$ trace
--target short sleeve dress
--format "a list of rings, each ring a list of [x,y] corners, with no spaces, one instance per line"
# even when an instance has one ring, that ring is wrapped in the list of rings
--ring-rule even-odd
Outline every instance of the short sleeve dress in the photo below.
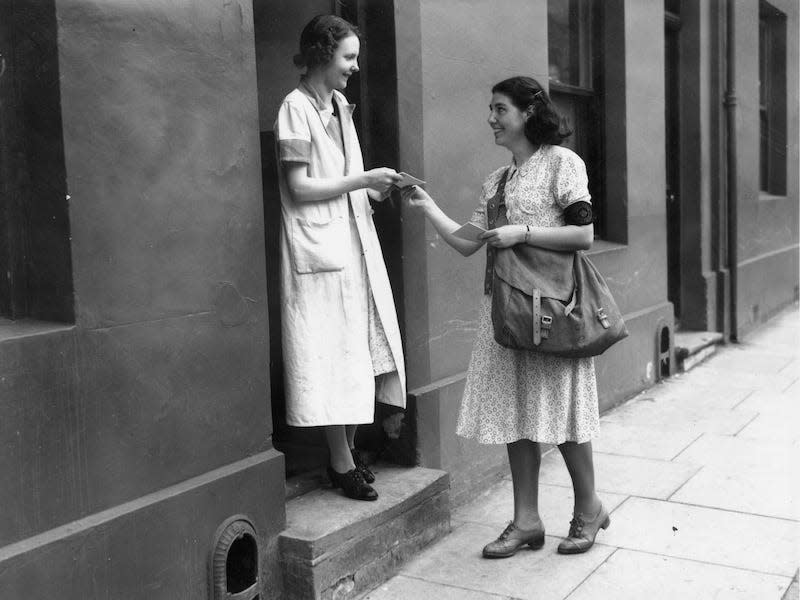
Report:
[[[570,441],[581,443],[591,440],[599,431],[599,416],[594,363],[592,358],[563,358],[545,354],[505,348],[494,341],[491,317],[491,295],[484,295],[477,333],[468,370],[464,394],[458,417],[457,434],[484,444],[510,443],[522,439],[554,444]],[[545,227],[565,226],[564,209],[577,201],[590,202],[585,165],[577,154],[562,146],[542,145],[522,166],[511,165],[505,191],[508,223]],[[494,196],[505,166],[492,173],[484,183],[479,205],[470,220],[483,227],[487,226],[486,201]]]

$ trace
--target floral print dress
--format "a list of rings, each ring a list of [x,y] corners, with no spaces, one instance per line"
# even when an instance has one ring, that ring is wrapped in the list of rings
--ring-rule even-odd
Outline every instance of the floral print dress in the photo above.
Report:
[[[491,317],[491,295],[485,295],[482,303],[477,334],[468,370],[464,394],[458,417],[457,434],[485,444],[509,443],[522,439],[554,444],[570,441],[581,443],[591,440],[599,431],[599,416],[594,363],[592,358],[571,359],[527,351],[505,348],[494,341]],[[542,145],[522,166],[511,165],[505,191],[508,223],[545,227],[564,226],[564,209],[576,201],[590,202],[585,164],[573,151],[560,146]],[[492,173],[483,185],[479,204],[470,221],[487,228],[486,203],[496,192],[499,181],[506,166]]]

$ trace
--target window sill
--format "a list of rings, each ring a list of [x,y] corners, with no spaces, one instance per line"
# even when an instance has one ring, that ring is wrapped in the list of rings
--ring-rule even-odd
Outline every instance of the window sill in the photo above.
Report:
[[[594,240],[591,248],[585,252],[586,255],[591,256],[595,256],[609,253],[623,250],[627,248],[627,245],[600,239]]]
[[[17,339],[49,334],[51,333],[67,331],[74,328],[75,324],[70,324],[23,319],[14,321],[0,317],[0,343],[9,340]]]
[[[771,194],[767,192],[759,191],[759,201],[763,202],[782,201],[787,199],[787,195],[779,195]]]

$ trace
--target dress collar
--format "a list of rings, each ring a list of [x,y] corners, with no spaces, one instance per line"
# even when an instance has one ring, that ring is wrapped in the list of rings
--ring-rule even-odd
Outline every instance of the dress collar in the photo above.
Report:
[[[315,90],[308,85],[302,77],[298,87],[307,97],[317,111],[326,119],[330,117],[333,113],[333,106],[338,107],[340,113],[346,113],[352,115],[356,105],[348,103],[346,98],[340,93],[334,90],[331,99],[331,106],[327,106],[324,101]]]
[[[520,177],[524,177],[530,173],[536,161],[534,159],[542,153],[544,145],[540,145],[534,153],[520,165],[517,165],[513,157],[509,169],[509,178],[519,175]]]

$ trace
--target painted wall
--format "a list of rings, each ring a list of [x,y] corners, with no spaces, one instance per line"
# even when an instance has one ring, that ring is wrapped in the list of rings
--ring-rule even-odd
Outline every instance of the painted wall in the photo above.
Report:
[[[263,217],[252,3],[244,0],[221,3],[176,3],[165,0],[106,3],[76,0],[56,0],[58,57],[75,300],[75,326],[16,336],[1,341],[0,468],[11,485],[0,486],[0,589],[27,590],[19,597],[106,597],[203,598],[207,589],[207,559],[215,529],[225,517],[242,512],[253,519],[262,544],[262,569],[267,579],[264,597],[276,596],[278,572],[267,544],[283,526],[283,457],[271,449]]]
[[[800,28],[800,10],[793,0],[772,0],[769,4],[786,14],[787,46],[787,153],[786,195],[774,196],[759,191],[759,74],[758,67],[759,3],[736,3],[737,69],[737,91],[739,115],[737,120],[738,224],[738,284],[737,315],[740,334],[744,335],[798,296],[798,177],[800,162],[798,151],[798,70],[800,63],[797,32]]]

